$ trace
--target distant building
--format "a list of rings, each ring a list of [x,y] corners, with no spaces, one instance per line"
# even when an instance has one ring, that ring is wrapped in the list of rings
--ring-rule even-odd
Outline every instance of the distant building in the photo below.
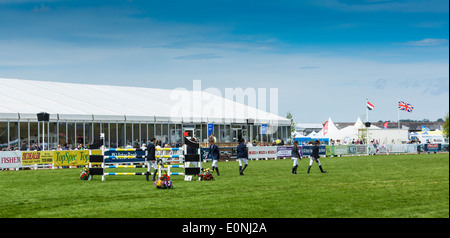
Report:
[[[296,136],[306,136],[312,133],[312,132],[316,132],[316,133],[322,130],[323,128],[323,124],[317,123],[296,123],[296,124],[295,128]]]

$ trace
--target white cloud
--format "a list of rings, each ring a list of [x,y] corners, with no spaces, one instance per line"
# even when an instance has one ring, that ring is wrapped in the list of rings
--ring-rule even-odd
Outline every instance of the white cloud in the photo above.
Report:
[[[223,58],[223,57],[213,53],[204,53],[200,54],[193,54],[182,56],[175,57],[174,59],[189,60],[197,60],[210,59],[219,58]]]
[[[449,2],[446,0],[428,0],[406,1],[369,1],[365,2],[356,0],[357,4],[349,3],[345,3],[345,1],[339,0],[315,0],[309,2],[313,5],[349,12],[373,12],[378,11],[401,12],[449,12]]]
[[[422,40],[416,41],[411,41],[404,43],[403,44],[403,45],[418,46],[434,46],[445,45],[449,43],[449,40],[447,39],[441,39],[427,38]]]

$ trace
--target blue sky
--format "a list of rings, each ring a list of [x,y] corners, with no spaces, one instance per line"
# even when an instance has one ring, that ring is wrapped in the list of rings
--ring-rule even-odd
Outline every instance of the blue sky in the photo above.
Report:
[[[365,98],[376,107],[368,116],[371,121],[397,121],[397,100],[403,100],[416,106],[413,113],[400,112],[401,118],[437,120],[444,117],[449,107],[449,0],[341,0],[269,1],[199,0],[195,1],[113,0],[104,1],[12,0],[0,0],[0,77],[52,81],[168,88],[184,87],[191,90],[193,80],[202,80],[202,88],[279,88],[278,114],[283,117],[290,110],[297,122],[322,123],[330,117],[336,122],[353,122],[359,117],[365,117]]]

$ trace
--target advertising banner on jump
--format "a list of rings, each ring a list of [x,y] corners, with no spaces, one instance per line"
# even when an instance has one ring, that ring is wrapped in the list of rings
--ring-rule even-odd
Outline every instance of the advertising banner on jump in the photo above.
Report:
[[[104,157],[105,156],[142,156],[142,157],[146,155],[146,151],[105,151]],[[107,158],[103,161],[106,163],[140,163],[145,162],[145,158]],[[160,155],[161,153],[160,151],[156,151],[156,155]]]

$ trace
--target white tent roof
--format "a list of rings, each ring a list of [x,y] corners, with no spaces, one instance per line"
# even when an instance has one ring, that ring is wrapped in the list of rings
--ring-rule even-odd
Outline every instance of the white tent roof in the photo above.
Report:
[[[319,135],[323,137],[329,138],[332,139],[336,136],[334,135],[338,135],[339,131],[339,130],[335,125],[331,118],[329,118],[328,121],[328,129],[326,133],[323,128],[318,134]]]
[[[216,123],[246,123],[246,119],[254,119],[256,123],[263,123],[285,125],[290,125],[290,120],[276,115],[202,91],[172,90],[140,87],[81,84],[0,78],[0,118],[17,119],[36,119],[36,114],[40,112],[46,112],[50,114],[51,119],[84,120],[114,120],[172,122],[197,123],[205,122]]]
[[[318,134],[322,137],[324,137],[329,138],[334,140],[341,139],[341,140],[347,138],[353,139],[353,138],[357,139],[358,137],[358,130],[361,129],[365,129],[365,126],[359,117],[353,126],[348,126],[340,130],[336,127],[331,118],[329,118],[328,123],[328,131],[324,136],[323,132],[324,134],[323,128]],[[379,127],[372,125],[371,124],[370,128],[375,129],[380,129]]]
[[[354,125],[352,129],[364,129],[365,127],[365,126],[359,117],[358,118]],[[350,125],[349,127],[345,127],[347,128],[351,127]]]

